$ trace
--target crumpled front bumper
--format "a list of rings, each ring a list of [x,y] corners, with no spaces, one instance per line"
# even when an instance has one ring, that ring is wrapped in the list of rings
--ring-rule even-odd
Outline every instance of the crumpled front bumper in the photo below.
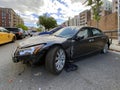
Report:
[[[42,62],[44,54],[43,53],[39,53],[35,55],[36,54],[26,55],[16,55],[16,53],[15,53],[12,58],[13,62],[16,63],[21,62],[25,63],[32,62],[33,63]]]

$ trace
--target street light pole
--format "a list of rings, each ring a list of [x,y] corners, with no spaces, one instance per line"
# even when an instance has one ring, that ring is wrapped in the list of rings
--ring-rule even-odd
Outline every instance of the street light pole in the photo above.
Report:
[[[120,0],[118,0],[118,44],[120,44]]]

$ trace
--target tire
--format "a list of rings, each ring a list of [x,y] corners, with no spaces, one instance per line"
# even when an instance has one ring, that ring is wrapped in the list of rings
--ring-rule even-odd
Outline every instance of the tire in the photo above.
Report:
[[[56,47],[51,48],[48,52],[46,56],[45,65],[45,66],[47,70],[48,71],[55,75],[57,75],[61,73],[65,65],[66,57],[66,55],[64,49],[63,49],[60,47],[54,46]],[[61,58],[62,56],[62,60]]]
[[[108,53],[108,49],[109,47],[107,43],[106,43],[103,48],[102,51],[103,55],[104,54]]]

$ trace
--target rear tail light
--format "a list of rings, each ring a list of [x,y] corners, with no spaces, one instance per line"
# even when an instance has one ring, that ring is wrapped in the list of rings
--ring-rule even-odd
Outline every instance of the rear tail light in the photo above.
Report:
[[[20,35],[23,33],[19,32],[17,33]]]

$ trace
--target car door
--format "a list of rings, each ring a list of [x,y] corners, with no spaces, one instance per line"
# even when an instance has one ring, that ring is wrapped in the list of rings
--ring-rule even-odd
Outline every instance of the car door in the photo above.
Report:
[[[93,51],[97,51],[102,49],[104,45],[105,41],[104,37],[105,38],[106,38],[102,32],[98,29],[96,28],[91,28],[92,36],[93,42],[91,42],[93,50]]]
[[[7,41],[5,42],[10,42],[11,40],[11,36],[9,31],[4,28],[3,31],[5,40]]]
[[[91,47],[89,40],[89,28],[82,28],[78,33],[76,36],[77,37],[83,37],[79,40],[75,40],[73,43],[73,58],[77,58],[84,55],[89,54],[87,53],[91,52],[91,48],[90,45]]]
[[[3,33],[1,29],[0,30],[0,44],[2,44],[4,40],[3,39]]]
[[[4,28],[2,28],[1,31],[2,31],[2,35],[3,43],[5,43],[11,41],[11,37],[9,31]]]

